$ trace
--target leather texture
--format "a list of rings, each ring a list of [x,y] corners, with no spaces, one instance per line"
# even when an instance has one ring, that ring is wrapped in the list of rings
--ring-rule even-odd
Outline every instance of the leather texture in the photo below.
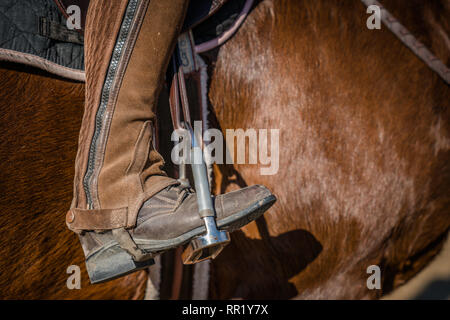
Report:
[[[77,209],[73,209],[68,212],[66,218],[67,223],[70,229],[79,232],[83,230],[99,230],[99,231],[118,228],[125,228],[127,224],[127,208],[120,208],[116,209],[90,210]]]
[[[126,219],[111,219],[110,229],[118,227],[112,221],[126,221],[126,228],[135,226],[138,211],[146,199],[169,185],[177,183],[174,179],[168,178],[162,168],[164,162],[159,153],[154,150],[152,140],[154,112],[164,75],[189,2],[185,0],[163,1],[118,1],[96,0],[90,3],[86,21],[85,40],[86,70],[86,105],[80,134],[74,183],[74,198],[71,209],[76,221],[83,220],[83,225],[88,224],[89,215],[84,214],[81,219],[80,209],[107,216],[109,211],[124,212],[126,207]],[[119,45],[121,49],[119,62],[114,65],[114,55]],[[130,17],[129,32],[123,37],[123,26]],[[134,16],[129,15],[131,5],[135,5],[135,12]],[[92,220],[92,230],[99,223]],[[74,221],[73,230],[77,229]],[[110,76],[113,67],[115,72]],[[102,227],[107,226],[106,221]]]
[[[142,239],[165,240],[177,237],[204,224],[199,214],[196,194],[188,189],[183,189],[177,186],[174,186],[160,192],[145,202],[139,214],[137,226],[132,232],[133,238],[136,240]],[[261,185],[255,185],[221,195],[214,197],[214,205],[216,213],[216,220],[220,221],[225,218],[231,216],[272,195],[270,191]]]
[[[101,205],[106,203],[111,207],[129,207],[130,222],[134,225],[139,208],[146,199],[136,199],[136,195],[156,191],[158,181],[166,180],[168,184],[173,183],[172,179],[164,178],[165,174],[162,170],[163,159],[153,147],[152,140],[152,128],[155,117],[155,108],[169,60],[174,48],[188,4],[187,0],[174,0],[169,2],[165,1],[150,1],[145,18],[138,36],[124,76],[111,124],[108,141],[106,146],[103,164],[98,180],[99,200]],[[126,187],[126,193],[122,192]]]
[[[204,225],[203,221],[198,214],[198,209],[196,195],[193,190],[180,187],[181,186],[169,186],[158,193],[146,201],[139,212],[136,228],[129,230],[130,235],[134,241],[144,244],[137,245],[141,250],[145,250],[145,243],[149,241],[158,241],[172,239],[189,232]],[[216,212],[216,221],[220,225],[223,220],[247,209],[273,196],[270,191],[263,186],[255,185],[225,194],[214,197],[214,204]],[[87,259],[100,250],[116,242],[117,240],[112,231],[108,230],[103,232],[90,231],[80,233],[80,239]],[[235,219],[236,221],[242,219],[244,220],[248,218],[244,216]],[[249,216],[253,212],[248,212]]]
[[[86,19],[85,42],[85,56],[86,60],[85,65],[86,72],[85,103],[85,108],[79,138],[77,155],[75,163],[74,196],[72,204],[72,208],[78,208],[87,209],[87,203],[86,196],[83,190],[82,182],[86,169],[90,144],[94,130],[95,124],[95,116],[100,102],[101,92],[108,68],[117,35],[121,24],[127,1],[91,1]]]
[[[104,281],[137,270],[136,261],[149,261],[157,253],[179,246],[204,232],[203,223],[198,211],[197,198],[193,190],[181,187],[177,180],[169,178],[162,169],[164,162],[161,156],[153,147],[153,128],[155,120],[155,109],[167,67],[183,22],[189,0],[133,0],[123,1],[91,0],[87,16],[85,33],[86,75],[86,102],[79,142],[74,183],[74,197],[71,208],[65,217],[68,228],[78,233],[87,261],[87,268],[92,281]],[[253,186],[215,197],[216,221],[234,231],[262,214],[275,202],[275,197],[264,186]]]

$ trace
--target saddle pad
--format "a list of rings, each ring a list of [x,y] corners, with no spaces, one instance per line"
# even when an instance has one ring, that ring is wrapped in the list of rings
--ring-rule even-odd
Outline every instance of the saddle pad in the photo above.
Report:
[[[84,58],[83,45],[79,43],[73,43],[74,39],[82,41],[82,36],[77,34],[76,30],[69,30],[66,25],[66,20],[53,0],[0,0],[0,60],[26,64],[43,69],[60,76],[75,80],[84,81]],[[58,35],[58,37],[51,37],[50,31]]]
[[[84,22],[89,0],[23,0],[19,1],[13,0],[0,0],[0,61],[8,61],[30,65],[72,80],[85,81],[83,39],[82,32],[66,29],[66,8],[69,3],[79,4],[82,12],[82,27]],[[201,0],[192,4],[189,8],[184,28],[196,25],[193,30],[196,44],[215,38],[227,30],[235,21],[246,0]]]

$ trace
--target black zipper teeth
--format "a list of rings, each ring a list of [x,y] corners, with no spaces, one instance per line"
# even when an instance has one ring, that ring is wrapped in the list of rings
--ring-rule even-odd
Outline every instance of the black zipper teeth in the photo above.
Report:
[[[118,66],[123,53],[125,44],[129,35],[131,25],[136,13],[138,0],[130,0],[127,6],[126,12],[120,30],[113,52],[107,74],[102,90],[102,92],[100,104],[96,114],[94,134],[90,146],[89,155],[86,173],[83,180],[83,185],[86,196],[89,209],[93,209],[93,204],[90,181],[92,177],[95,165],[95,158],[97,150],[97,145],[98,139],[102,130],[104,115],[109,101],[112,84],[117,72]]]

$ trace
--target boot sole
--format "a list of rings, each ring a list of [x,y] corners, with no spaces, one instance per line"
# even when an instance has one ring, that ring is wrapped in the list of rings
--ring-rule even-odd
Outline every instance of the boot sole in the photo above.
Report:
[[[226,218],[217,221],[217,225],[218,229],[230,232],[236,231],[250,222],[258,218],[271,207],[276,200],[275,195],[271,195],[255,203],[245,209]],[[167,250],[186,244],[195,237],[204,234],[206,230],[205,226],[203,225],[198,227],[175,238],[164,240],[148,240],[136,239],[135,242],[144,250],[150,252],[155,252]]]
[[[108,281],[128,274],[148,267],[154,263],[153,259],[141,262],[134,261],[132,257],[115,242],[111,242],[86,260],[86,267],[92,284]],[[226,218],[217,221],[218,229],[232,232],[237,230],[260,217],[273,205],[276,200],[275,195],[270,195],[245,209]],[[202,235],[206,232],[205,226],[201,226],[175,238],[164,240],[134,240],[142,250],[155,253],[175,248],[183,245],[189,242],[195,237]]]

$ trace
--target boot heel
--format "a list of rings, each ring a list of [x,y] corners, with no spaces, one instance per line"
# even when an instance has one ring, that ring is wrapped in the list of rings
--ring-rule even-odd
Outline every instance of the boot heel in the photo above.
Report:
[[[154,264],[154,260],[150,259],[145,261],[134,261],[131,255],[117,245],[115,245],[101,250],[89,257],[86,261],[86,266],[90,280],[92,284],[100,283],[114,279],[131,273],[148,267]]]

